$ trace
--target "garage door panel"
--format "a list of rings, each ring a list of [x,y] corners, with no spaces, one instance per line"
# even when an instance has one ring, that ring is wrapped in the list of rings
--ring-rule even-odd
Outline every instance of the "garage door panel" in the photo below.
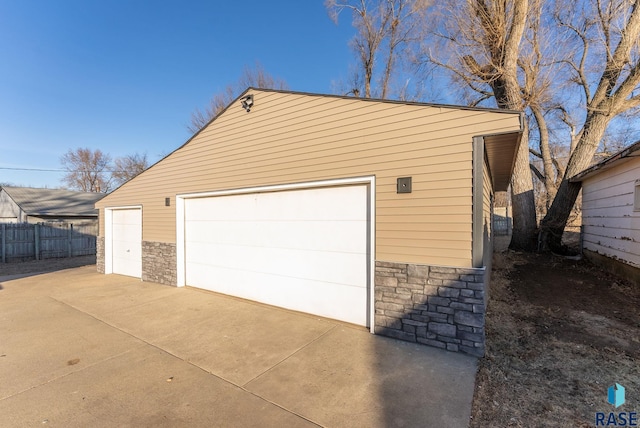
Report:
[[[360,252],[364,249],[362,244],[367,238],[366,221],[353,221],[340,222],[330,221],[315,221],[301,222],[281,221],[259,222],[244,222],[218,221],[210,223],[202,222],[190,222],[186,224],[186,235],[192,237],[189,242],[202,242],[218,244],[239,245],[299,249],[310,249],[328,251],[353,252]],[[342,236],[340,240],[332,239],[333,236]]]
[[[303,278],[316,278],[332,282],[337,282],[357,286],[366,286],[366,270],[353,269],[354,266],[361,266],[367,262],[367,254],[357,253],[322,252],[306,250],[270,248],[266,252],[264,248],[258,247],[220,245],[200,243],[192,243],[186,260],[187,264],[195,263],[203,265],[209,265],[213,268],[224,267],[239,270],[247,270]],[[193,277],[188,270],[187,275],[188,284],[192,285],[197,281],[204,284],[211,279],[209,277],[199,278]]]
[[[335,188],[327,188],[299,190],[284,192],[260,193],[255,194],[223,196],[211,198],[204,198],[190,199],[185,212],[185,221],[213,221],[228,220],[241,222],[258,220],[267,221],[272,220],[276,221],[337,220],[357,220],[362,218],[361,207],[366,206],[367,198],[366,192],[360,191],[359,186],[343,187],[336,197]]]
[[[188,285],[367,326],[368,288],[368,187],[364,185],[349,186],[185,199],[185,281]]]
[[[140,226],[140,209],[122,209],[118,210],[114,210],[113,215],[113,225],[127,225]]]
[[[138,242],[141,238],[141,228],[140,224],[114,223],[113,226],[115,231],[117,231],[117,235],[114,234],[114,241],[125,242]]]
[[[367,289],[360,287],[349,287],[339,284],[329,284],[325,282],[295,278],[288,278],[277,275],[271,277],[262,273],[223,268],[218,268],[216,272],[215,285],[200,287],[214,291],[285,308],[319,315],[360,325],[366,325],[367,321],[366,305],[361,303],[367,301]],[[206,266],[190,266],[196,275],[207,275],[209,272]]]
[[[113,256],[113,273],[129,276],[137,277],[141,277],[141,273],[137,268],[132,266],[131,257],[123,256]]]
[[[141,249],[138,245],[138,241],[116,241],[114,240],[112,245],[114,257],[127,258],[136,258],[141,255]]]
[[[195,264],[211,266],[213,272],[217,269],[222,267],[235,270],[239,272],[244,270],[278,276],[306,279],[312,279],[360,287],[366,287],[366,270],[360,269],[353,269],[353,267],[366,265],[366,254],[348,253],[335,253],[272,248],[265,252],[264,248],[256,247],[217,245],[199,243],[191,246],[190,256],[186,259],[188,265]],[[211,281],[211,272],[203,277],[195,276],[190,269],[187,273],[187,284],[198,286],[204,285]]]
[[[138,243],[126,242],[120,242],[114,241],[113,244],[112,249],[114,256],[112,257],[122,260],[128,259],[134,262],[141,260],[141,247]]]

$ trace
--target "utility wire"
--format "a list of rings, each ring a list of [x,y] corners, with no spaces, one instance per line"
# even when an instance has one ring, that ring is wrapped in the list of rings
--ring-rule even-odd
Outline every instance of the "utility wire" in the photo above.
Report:
[[[0,169],[5,170],[27,171],[34,171],[55,172],[67,172],[67,170],[53,169],[32,168],[26,168],[6,167],[0,167]]]
[[[0,167],[0,170],[28,171],[52,172],[75,172],[98,173],[103,172],[107,173],[124,172],[128,172],[121,170],[75,170],[55,169],[33,168],[28,168],[6,167]]]

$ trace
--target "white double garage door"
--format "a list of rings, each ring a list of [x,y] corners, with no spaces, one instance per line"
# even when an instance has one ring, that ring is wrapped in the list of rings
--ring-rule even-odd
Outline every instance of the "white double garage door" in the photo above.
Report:
[[[370,185],[351,185],[231,194],[193,195],[177,197],[177,223],[178,285],[186,285],[366,326],[370,325],[370,297],[371,258]],[[133,211],[128,216],[127,226],[120,227],[123,231],[136,221]]]

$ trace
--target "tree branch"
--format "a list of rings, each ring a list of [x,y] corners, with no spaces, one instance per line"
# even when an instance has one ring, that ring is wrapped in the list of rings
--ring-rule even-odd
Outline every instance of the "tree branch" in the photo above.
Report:
[[[557,174],[556,174],[559,179],[564,175],[564,169],[557,159],[554,157],[553,159],[552,157],[552,162],[557,172]]]
[[[471,107],[475,107],[480,104],[480,103],[493,97],[493,94],[489,93],[487,93],[482,96],[468,105]]]
[[[544,176],[534,165],[530,163],[529,165],[531,170],[536,176],[540,181],[544,182]]]
[[[534,149],[530,147],[529,150],[529,152],[540,159],[542,159],[542,154]]]
[[[520,0],[512,3],[513,10],[511,20],[511,25],[507,34],[504,51],[505,53],[504,63],[506,68],[515,67],[517,59],[519,55],[519,46],[521,42],[523,33],[526,26],[527,20],[528,0]]]
[[[586,103],[591,100],[590,86],[585,71],[585,66],[587,61],[590,44],[589,40],[585,32],[581,30],[571,23],[564,22],[558,14],[556,14],[556,19],[560,25],[566,27],[577,35],[582,41],[582,52],[578,66],[573,60],[562,60],[561,62],[568,64],[576,73],[576,83],[581,86],[584,92]]]
[[[631,10],[631,14],[627,20],[620,34],[620,40],[613,53],[609,53],[612,46],[609,44],[606,45],[608,56],[607,62],[594,96],[592,106],[603,110],[607,108],[615,108],[615,106],[609,104],[605,101],[615,95],[619,91],[613,92],[616,85],[626,66],[630,61],[630,54],[632,49],[638,42],[640,35],[640,8],[637,0]],[[612,20],[616,18],[615,14],[609,18]],[[636,63],[634,68],[638,68],[638,63]],[[607,21],[601,25],[608,25]],[[632,72],[631,75],[636,74]]]
[[[640,94],[629,99],[624,102],[621,108],[622,111],[626,111],[637,107],[640,106]]]

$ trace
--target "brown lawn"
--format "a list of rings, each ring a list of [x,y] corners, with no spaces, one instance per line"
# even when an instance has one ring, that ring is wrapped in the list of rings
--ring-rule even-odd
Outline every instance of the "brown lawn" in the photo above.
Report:
[[[595,426],[595,412],[640,412],[640,284],[633,284],[605,272],[586,261],[573,261],[553,255],[527,254],[508,251],[495,254],[486,328],[487,338],[486,357],[480,360],[472,411],[471,427],[546,427]],[[626,403],[617,409],[607,403],[607,388],[616,382],[626,387]]]

